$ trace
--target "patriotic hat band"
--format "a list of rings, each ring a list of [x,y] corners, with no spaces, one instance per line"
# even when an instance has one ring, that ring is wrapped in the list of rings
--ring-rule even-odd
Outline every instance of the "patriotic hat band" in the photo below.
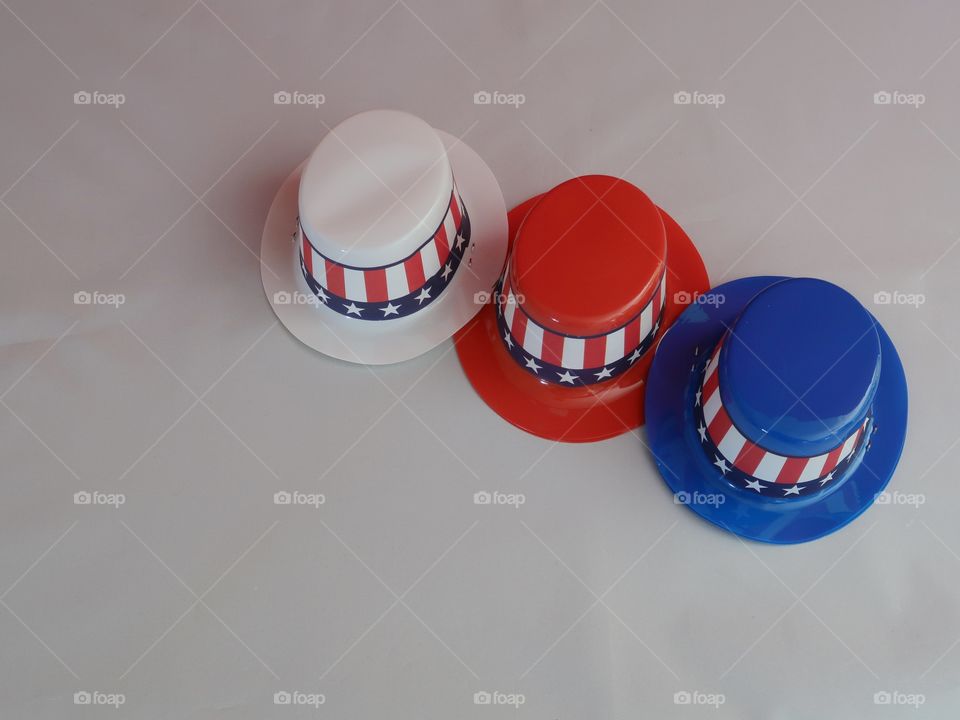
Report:
[[[385,320],[411,315],[426,307],[437,298],[450,283],[461,264],[470,242],[471,226],[466,209],[454,183],[447,210],[438,228],[409,256],[392,264],[376,267],[354,267],[335,262],[315,249],[298,220],[299,250],[301,269],[308,286],[327,307],[343,315],[364,320]]]
[[[658,284],[643,309],[627,322],[609,333],[590,336],[577,336],[561,334],[544,327],[532,319],[523,308],[522,298],[518,299],[510,284],[510,267],[497,287],[497,321],[501,338],[509,353],[519,365],[538,378],[554,384],[571,386],[588,385],[614,378],[627,370],[650,349],[662,321],[665,296],[665,273],[661,274]]]
[[[740,489],[770,497],[790,499],[808,497],[829,485],[839,481],[869,443],[869,438],[876,429],[870,412],[852,433],[828,452],[814,456],[784,456],[769,451],[748,439],[737,429],[722,402],[719,384],[719,358],[726,334],[717,344],[705,365],[701,382],[695,397],[694,415],[701,444],[704,450],[727,482]]]

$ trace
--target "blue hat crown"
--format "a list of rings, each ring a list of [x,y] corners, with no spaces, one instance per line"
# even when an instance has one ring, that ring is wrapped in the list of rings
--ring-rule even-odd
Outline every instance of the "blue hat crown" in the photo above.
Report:
[[[859,461],[873,431],[871,408],[880,377],[881,357],[880,340],[873,317],[855,298],[841,288],[822,280],[804,278],[779,281],[754,296],[710,353],[706,361],[696,403],[698,429],[706,450],[726,481],[748,493],[786,499],[809,497],[839,485],[845,473]]]

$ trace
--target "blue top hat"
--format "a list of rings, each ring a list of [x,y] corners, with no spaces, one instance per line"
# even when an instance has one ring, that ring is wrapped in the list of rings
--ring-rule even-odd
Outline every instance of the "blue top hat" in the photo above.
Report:
[[[885,487],[899,459],[906,431],[907,399],[904,371],[891,340],[869,312],[846,291],[823,280],[755,277],[724,284],[695,300],[660,343],[651,369],[646,398],[647,432],[659,468],[676,499],[707,519],[736,534],[773,543],[794,543],[815,539],[838,529],[864,511]]]

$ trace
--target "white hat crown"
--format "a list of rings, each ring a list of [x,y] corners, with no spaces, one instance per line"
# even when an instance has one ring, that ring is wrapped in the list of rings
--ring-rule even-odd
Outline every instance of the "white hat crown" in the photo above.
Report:
[[[303,278],[320,302],[336,312],[360,320],[398,319],[424,310],[442,295],[462,264],[471,235],[470,223],[458,191],[442,137],[422,120],[398,111],[376,111],[354,116],[329,132],[308,161],[300,184],[298,244]]]
[[[417,250],[438,227],[447,211],[454,183],[450,163],[442,140],[431,126],[417,117],[400,111],[380,110],[361,113],[345,120],[328,133],[308,159],[300,184],[299,197],[300,224],[313,247],[322,255],[341,264],[358,268],[379,267],[398,262]]]

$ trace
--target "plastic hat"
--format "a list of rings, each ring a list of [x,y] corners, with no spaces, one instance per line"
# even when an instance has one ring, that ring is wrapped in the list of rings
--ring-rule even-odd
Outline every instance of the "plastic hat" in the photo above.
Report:
[[[384,364],[407,360],[428,351],[461,329],[482,307],[474,299],[478,292],[489,291],[503,267],[507,249],[506,210],[501,191],[490,169],[467,145],[418,118],[402,112],[381,110],[362,113],[340,123],[323,139],[307,161],[287,178],[270,208],[261,244],[261,276],[265,293],[279,319],[300,341],[324,354],[352,362]]]
[[[823,280],[752,276],[716,287],[689,307],[662,340],[651,368],[646,401],[649,444],[665,481],[675,494],[675,500],[719,526],[744,537],[775,543],[794,543],[812,540],[841,528],[869,507],[889,481],[898,461],[905,437],[907,414],[906,382],[900,359],[888,335],[865,308],[846,291]]]
[[[679,314],[687,302],[709,286],[703,262],[685,232],[641,191],[623,179],[594,174],[569,180],[540,196],[528,200],[510,213],[511,256],[491,302],[455,339],[458,356],[473,387],[494,411],[523,430],[549,439],[576,442],[595,441],[627,432],[643,424],[643,388],[655,339]]]

